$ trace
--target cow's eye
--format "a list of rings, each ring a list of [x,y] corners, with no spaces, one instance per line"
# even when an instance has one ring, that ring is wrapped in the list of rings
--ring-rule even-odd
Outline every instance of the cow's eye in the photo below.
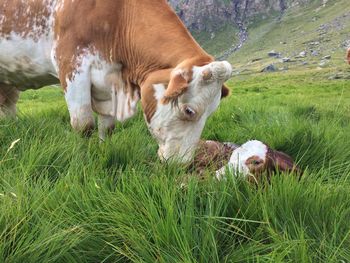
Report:
[[[183,111],[185,115],[188,119],[192,119],[195,118],[196,114],[196,111],[189,106],[184,106]]]
[[[259,165],[263,163],[263,161],[261,160],[252,160],[251,163],[253,165]]]

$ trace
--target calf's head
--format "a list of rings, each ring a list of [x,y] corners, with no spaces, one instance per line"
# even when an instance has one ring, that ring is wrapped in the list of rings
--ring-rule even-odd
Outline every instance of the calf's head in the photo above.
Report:
[[[148,84],[141,88],[141,98],[143,108],[150,132],[156,139],[159,145],[158,155],[164,160],[173,160],[179,162],[187,162],[191,160],[198,144],[199,140],[207,119],[219,106],[220,99],[228,94],[228,89],[224,86],[224,82],[229,79],[232,73],[232,66],[227,62],[218,62],[204,63],[200,65],[186,61],[170,71],[163,71],[159,76],[152,77]]]
[[[282,152],[274,150],[265,144],[259,141],[253,140],[254,141],[249,141],[233,151],[229,162],[229,166],[234,174],[240,173],[248,177],[248,181],[254,182],[262,176],[266,172],[269,178],[273,172],[279,171],[282,172],[294,172],[297,176],[302,176],[302,172],[290,156]],[[222,174],[217,174],[217,177],[220,178]]]

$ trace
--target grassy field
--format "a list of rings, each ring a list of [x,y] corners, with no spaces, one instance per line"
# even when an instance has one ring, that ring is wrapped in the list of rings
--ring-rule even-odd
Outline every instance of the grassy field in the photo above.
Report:
[[[160,163],[156,156],[157,146],[148,133],[141,112],[133,120],[118,126],[112,138],[100,145],[96,133],[88,140],[72,132],[61,90],[52,88],[22,93],[19,105],[19,117],[17,121],[0,120],[0,262],[224,262],[350,262],[350,99],[349,80],[328,80],[328,76],[334,74],[334,70],[303,71],[273,74],[240,75],[231,80],[232,95],[221,104],[220,109],[209,119],[202,138],[242,143],[249,139],[258,139],[293,156],[306,173],[300,182],[292,176],[282,175],[274,177],[270,185],[256,187],[240,179],[231,178],[218,183],[209,172],[205,180],[198,180],[195,175],[189,175],[184,167]],[[187,185],[180,188],[182,180],[189,177]],[[335,70],[350,73],[346,66]]]

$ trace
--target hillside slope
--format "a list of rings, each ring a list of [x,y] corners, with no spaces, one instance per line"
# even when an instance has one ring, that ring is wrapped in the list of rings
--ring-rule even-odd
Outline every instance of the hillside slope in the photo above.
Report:
[[[289,9],[278,21],[274,18],[262,19],[251,24],[248,29],[248,39],[241,49],[230,55],[229,60],[237,67],[254,71],[260,70],[269,64],[273,64],[278,68],[283,70],[296,68],[307,69],[319,69],[344,65],[345,49],[350,46],[350,8],[348,0],[330,1],[324,7],[315,4],[302,8],[295,8]],[[281,54],[276,57],[269,57],[268,54],[271,50]],[[281,58],[286,58],[289,62],[282,63]]]
[[[237,25],[235,26],[243,25],[255,17],[260,16],[265,16],[273,14],[280,14],[289,8],[299,6],[303,6],[315,2],[315,0],[266,0],[264,1],[258,0],[181,0],[169,0],[169,2],[174,8],[178,14],[190,30],[195,31],[202,31],[213,32],[222,27],[223,24],[227,24],[229,23]],[[316,0],[320,3],[324,2],[320,0]]]
[[[241,71],[260,71],[266,66],[273,63],[277,69],[334,67],[344,63],[344,51],[350,44],[350,8],[348,0],[274,0],[262,1],[240,0],[212,0],[200,1],[170,0],[170,2],[201,45],[210,53],[221,59],[228,59]],[[267,56],[271,50],[281,54],[276,58]],[[289,62],[281,63],[283,57],[287,58]],[[299,57],[300,52],[305,52],[305,56]]]

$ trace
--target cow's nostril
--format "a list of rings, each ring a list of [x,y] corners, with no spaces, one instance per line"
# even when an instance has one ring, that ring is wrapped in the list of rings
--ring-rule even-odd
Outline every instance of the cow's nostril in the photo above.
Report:
[[[194,117],[196,114],[195,110],[194,110],[188,106],[186,106],[184,110],[185,114],[189,117]]]
[[[190,110],[192,109],[187,108],[186,111],[187,114],[190,115],[194,115],[194,111]]]

